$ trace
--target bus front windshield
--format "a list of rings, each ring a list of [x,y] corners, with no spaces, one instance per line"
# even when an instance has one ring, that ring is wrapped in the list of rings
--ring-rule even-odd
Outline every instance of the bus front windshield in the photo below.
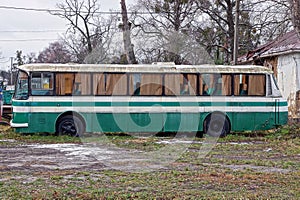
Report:
[[[24,100],[28,99],[28,77],[27,73],[23,72],[24,71],[19,71],[17,81],[15,95],[15,99],[18,100]]]

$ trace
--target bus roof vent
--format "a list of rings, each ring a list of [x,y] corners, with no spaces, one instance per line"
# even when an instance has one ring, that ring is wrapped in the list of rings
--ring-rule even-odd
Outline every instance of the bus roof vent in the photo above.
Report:
[[[153,62],[152,65],[160,65],[169,66],[173,66],[171,67],[175,66],[175,63],[174,62]]]

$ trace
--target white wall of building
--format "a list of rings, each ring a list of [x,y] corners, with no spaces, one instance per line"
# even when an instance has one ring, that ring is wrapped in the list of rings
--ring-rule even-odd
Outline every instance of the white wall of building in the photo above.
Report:
[[[292,53],[294,54],[281,55],[278,59],[278,64],[277,68],[278,72],[277,78],[278,76],[278,84],[281,91],[284,97],[287,98],[289,105],[289,112],[290,116],[295,117],[300,117],[299,114],[299,108],[297,108],[296,96],[296,92],[300,90],[300,54],[298,53]]]

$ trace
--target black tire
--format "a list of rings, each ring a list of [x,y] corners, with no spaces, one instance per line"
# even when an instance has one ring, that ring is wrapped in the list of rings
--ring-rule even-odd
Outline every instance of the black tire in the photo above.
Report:
[[[213,137],[225,137],[230,131],[230,127],[228,119],[222,114],[216,113],[212,113],[214,114],[209,115],[205,121],[204,124],[204,132],[209,135]]]
[[[196,137],[201,138],[203,138],[203,132],[201,131],[197,131],[196,133]]]
[[[68,115],[63,117],[59,120],[59,121],[57,125],[57,134],[60,135],[67,135],[71,136],[78,137],[82,135],[84,131],[84,126],[82,122],[78,117],[70,115]]]

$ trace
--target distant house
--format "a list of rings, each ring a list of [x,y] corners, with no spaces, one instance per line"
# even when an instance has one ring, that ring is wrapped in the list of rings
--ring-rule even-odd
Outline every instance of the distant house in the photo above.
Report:
[[[278,38],[259,47],[258,48],[248,52],[247,54],[239,58],[238,61],[241,64],[254,64],[263,65],[272,69],[273,70],[278,81],[279,88],[280,88],[284,97],[288,99],[289,107],[289,116],[293,118],[300,118],[300,39],[297,35],[296,31],[291,31]]]

